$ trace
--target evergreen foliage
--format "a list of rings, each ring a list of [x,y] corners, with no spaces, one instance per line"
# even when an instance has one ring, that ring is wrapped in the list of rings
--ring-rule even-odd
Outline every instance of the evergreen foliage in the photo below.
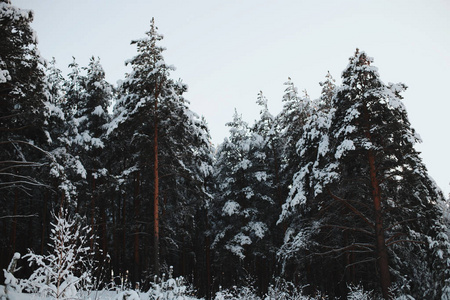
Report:
[[[16,8],[7,1],[0,1],[0,152],[0,215],[5,217],[0,220],[0,266],[6,266],[13,253],[23,251],[28,247],[35,246],[40,242],[34,238],[41,236],[40,232],[41,226],[36,214],[40,212],[40,202],[43,192],[48,185],[48,166],[51,160],[49,152],[46,117],[49,98],[44,70],[45,61],[40,57],[37,47],[36,34],[30,26],[33,19],[33,12]],[[23,235],[29,235],[30,239],[19,239]]]
[[[137,291],[122,291],[119,297],[138,297],[140,289],[169,298],[177,294],[186,296],[184,283],[173,284],[172,271],[193,284],[200,297],[222,299],[248,298],[259,299],[311,299],[323,297],[350,299],[376,297],[391,298],[448,299],[450,294],[449,204],[429,175],[414,146],[420,139],[410,124],[401,94],[407,87],[403,84],[384,84],[370,56],[357,50],[342,74],[342,84],[338,85],[329,72],[321,83],[322,93],[318,99],[310,99],[306,91],[302,97],[290,78],[285,84],[282,111],[275,116],[269,112],[268,101],[261,91],[256,97],[261,117],[250,126],[236,111],[229,123],[230,135],[214,149],[206,120],[191,110],[185,96],[187,85],[170,77],[174,67],[164,61],[161,35],[153,19],[143,38],[131,42],[137,47],[137,54],[126,62],[132,70],[117,87],[107,83],[99,58],[92,57],[87,67],[79,66],[74,57],[68,76],[63,76],[54,59],[48,65],[38,54],[36,36],[30,25],[34,14],[0,0],[0,208],[0,268],[4,270],[6,289],[0,289],[1,298],[20,284],[19,277],[32,279],[27,283],[30,292],[42,291],[57,298],[73,296],[81,281],[97,280],[100,288],[132,286]],[[27,256],[37,267],[16,268],[15,262],[27,248],[31,251]],[[51,211],[60,211],[55,224],[50,221]],[[69,215],[86,216],[75,221]],[[169,281],[160,273],[170,272]]]
[[[406,87],[402,84],[385,84],[381,82],[376,68],[371,64],[373,60],[364,53],[357,51],[342,75],[343,83],[333,98],[332,107],[325,119],[310,118],[317,123],[311,133],[320,133],[317,156],[312,155],[307,162],[294,177],[294,184],[281,216],[288,216],[300,212],[294,217],[296,221],[284,246],[286,252],[304,249],[302,262],[308,266],[315,265],[303,274],[305,282],[313,283],[315,287],[331,295],[341,296],[346,294],[346,285],[335,285],[339,282],[350,284],[360,280],[366,288],[376,290],[381,287],[384,298],[390,297],[391,282],[403,293],[416,297],[437,298],[444,285],[445,276],[437,279],[432,266],[434,259],[430,252],[437,244],[432,242],[444,233],[440,221],[442,213],[436,203],[443,201],[442,195],[427,175],[426,170],[413,146],[418,139],[408,120],[400,93]],[[305,154],[310,150],[314,136],[306,136],[299,144],[299,153]],[[440,244],[441,248],[432,252],[448,253],[448,245]],[[324,130],[316,130],[325,123]],[[337,278],[346,278],[342,282]]]

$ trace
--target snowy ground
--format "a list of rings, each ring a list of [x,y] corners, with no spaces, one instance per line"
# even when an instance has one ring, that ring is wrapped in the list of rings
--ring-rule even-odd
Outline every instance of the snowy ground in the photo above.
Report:
[[[179,296],[182,298],[178,298],[178,296],[169,293],[159,293],[159,294],[154,291],[145,293],[133,291],[109,291],[104,290],[100,291],[92,291],[88,293],[82,293],[75,299],[94,300],[142,300],[165,299],[171,299],[175,300],[179,299],[188,300],[197,300],[199,299],[187,296]],[[11,300],[54,300],[54,297],[45,297],[34,294],[18,293],[13,291],[9,291],[6,297],[4,290],[4,286],[0,285],[0,299],[2,300],[6,299]]]

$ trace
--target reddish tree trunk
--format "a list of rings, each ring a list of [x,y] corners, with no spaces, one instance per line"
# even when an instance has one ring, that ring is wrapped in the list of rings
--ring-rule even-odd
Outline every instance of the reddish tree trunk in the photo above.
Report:
[[[155,106],[154,129],[154,270],[156,275],[159,276],[160,271],[159,260],[159,175],[158,162],[159,164],[158,157],[158,124],[157,111],[158,105],[157,94],[156,92],[155,101]]]
[[[41,255],[44,255],[44,250],[46,243],[46,233],[47,223],[46,225],[47,219],[47,211],[49,192],[47,191],[44,196],[43,210],[42,225],[41,244],[41,252],[40,250]]]
[[[104,257],[107,253],[108,244],[107,233],[107,223],[106,208],[103,206],[102,205],[101,213],[102,239],[102,248],[103,252],[102,254]]]
[[[383,214],[381,204],[381,198],[380,187],[377,175],[377,169],[376,165],[375,154],[373,150],[368,150],[368,158],[372,191],[372,198],[374,206],[375,225],[377,260],[380,273],[380,281],[383,297],[386,299],[391,299],[392,297],[389,290],[391,285],[391,280],[390,276],[388,255],[383,224]],[[364,105],[363,109],[364,115],[364,121],[366,126],[365,132],[366,138],[370,141],[372,141],[370,126],[369,113]]]
[[[123,263],[125,260],[126,255],[125,254],[126,252],[127,238],[126,232],[127,233],[126,227],[127,223],[126,216],[126,211],[127,207],[126,203],[126,199],[124,196],[122,199],[122,245],[120,253],[120,255],[122,259],[121,270],[122,274],[125,274],[125,270],[126,266]]]
[[[140,242],[139,237],[139,220],[140,202],[139,198],[140,188],[140,176],[139,172],[136,173],[135,183],[134,200],[135,218],[135,222],[134,245],[134,267],[133,265],[134,273],[134,278],[135,282],[139,282],[140,281],[139,270],[140,263],[139,246]]]
[[[369,150],[368,156],[370,168],[370,173],[372,188],[372,194],[374,206],[375,214],[376,245],[377,247],[378,264],[380,271],[380,282],[383,295],[384,299],[391,299],[391,297],[389,289],[391,285],[391,281],[390,277],[389,268],[388,256],[384,233],[382,213],[380,191],[378,180],[376,174],[375,155],[372,150]]]

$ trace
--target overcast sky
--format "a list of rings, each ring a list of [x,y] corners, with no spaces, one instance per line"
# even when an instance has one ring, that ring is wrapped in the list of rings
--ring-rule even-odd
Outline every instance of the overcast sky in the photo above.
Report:
[[[402,82],[408,85],[404,100],[412,125],[422,137],[423,143],[417,146],[432,176],[447,195],[450,191],[449,122],[450,102],[448,88],[450,81],[450,1],[424,0],[389,0],[267,1],[259,0],[193,1],[179,0],[12,0],[13,4],[21,8],[31,9],[36,13],[32,26],[37,32],[41,54],[48,60],[55,56],[59,67],[64,71],[74,55],[80,65],[86,66],[91,56],[99,57],[111,84],[123,78],[128,70],[123,62],[136,54],[136,47],[130,44],[131,40],[141,38],[148,29],[152,16],[164,38],[162,45],[168,48],[164,55],[166,62],[178,68],[172,75],[173,79],[181,78],[190,87],[185,97],[191,101],[191,109],[208,120],[214,144],[220,143],[228,133],[225,123],[231,120],[235,107],[251,125],[258,117],[259,109],[255,102],[257,94],[261,89],[269,101],[269,108],[274,115],[281,111],[284,83],[290,76],[300,90],[306,89],[311,98],[317,98],[320,93],[319,81],[323,81],[328,69],[340,84],[340,75],[357,47],[373,57],[384,82]]]

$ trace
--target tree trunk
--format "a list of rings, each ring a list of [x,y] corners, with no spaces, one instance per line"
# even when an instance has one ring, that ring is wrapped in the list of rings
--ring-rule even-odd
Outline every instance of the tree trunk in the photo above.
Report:
[[[375,215],[376,244],[377,248],[377,254],[378,264],[380,271],[380,282],[383,295],[384,299],[392,299],[389,289],[391,285],[391,282],[389,270],[388,256],[384,233],[382,213],[381,202],[380,189],[376,173],[375,159],[375,155],[372,150],[369,150],[368,159],[369,157],[370,173],[372,189],[372,196],[374,205]]]
[[[375,159],[375,154],[373,150],[368,150],[368,158],[372,191],[372,198],[374,206],[375,224],[376,246],[377,261],[380,273],[380,281],[383,297],[386,299],[392,299],[392,296],[389,290],[391,285],[391,280],[389,270],[389,263],[387,250],[384,233],[383,222],[383,214],[381,204],[381,198],[380,187],[377,175],[377,169]],[[367,107],[363,106],[364,119],[365,125],[365,132],[366,138],[370,141],[372,141],[370,126],[369,114]]]
[[[91,231],[92,235],[90,239],[90,248],[93,252],[94,248],[94,244],[95,230],[95,197],[94,193],[96,188],[96,184],[95,177],[91,174],[92,179],[91,194]]]
[[[139,282],[140,280],[140,269],[139,271],[140,263],[139,246],[140,242],[139,237],[139,220],[140,202],[139,198],[140,190],[140,175],[138,171],[136,174],[135,182],[134,201],[134,216],[135,221],[134,244],[134,267],[133,265],[134,275],[133,273],[135,283]]]
[[[103,251],[101,256],[105,256],[108,252],[108,245],[107,226],[107,217],[106,212],[107,210],[105,206],[103,205],[102,204],[101,213],[101,217],[102,235],[102,245],[101,247]]]
[[[16,187],[14,194],[14,201],[13,216],[12,220],[11,237],[11,245],[12,253],[15,253],[16,247],[17,226],[17,219],[18,201],[18,191]]]
[[[112,233],[113,253],[112,259],[113,265],[111,268],[110,273],[112,275],[111,282],[114,282],[113,272],[117,272],[118,268],[117,267],[117,262],[119,259],[118,255],[119,251],[118,247],[118,243],[117,220],[120,220],[120,199],[117,206],[118,211],[116,213],[116,207],[113,202],[113,205],[111,205],[112,211]]]
[[[158,151],[158,124],[157,111],[158,105],[157,92],[155,98],[155,109],[154,114],[155,112],[154,123],[154,267],[155,275],[160,276],[159,253],[159,186]]]
[[[44,197],[43,210],[42,215],[42,225],[41,244],[40,254],[43,255],[44,255],[44,249],[46,244],[45,240],[46,241],[47,215],[47,210],[49,193],[50,192],[46,191]]]
[[[211,299],[211,289],[212,291],[211,280],[212,276],[211,275],[211,255],[210,248],[211,243],[209,233],[205,238],[205,245],[206,273],[207,280],[206,293],[206,297],[207,299]],[[205,215],[205,227],[208,232],[210,230],[209,221],[208,219],[207,210],[204,211]]]
[[[129,262],[128,261],[126,257],[127,249],[127,232],[126,227],[127,223],[126,216],[126,211],[127,207],[126,202],[127,201],[125,197],[122,197],[122,245],[120,254],[121,258],[121,270],[120,270],[123,276],[124,276],[127,266],[125,265]]]

